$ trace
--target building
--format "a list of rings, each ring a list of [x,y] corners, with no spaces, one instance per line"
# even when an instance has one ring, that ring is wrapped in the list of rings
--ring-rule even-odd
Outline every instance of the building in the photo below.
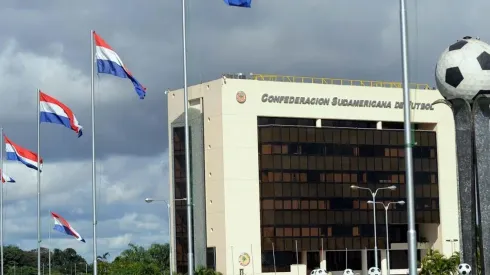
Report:
[[[332,271],[342,271],[347,267],[361,272],[374,265],[374,233],[372,205],[366,202],[373,199],[369,191],[350,188],[354,185],[373,189],[395,185],[395,190],[381,190],[375,198],[379,202],[406,200],[403,124],[402,84],[391,82],[339,80],[317,78],[287,77],[260,75],[226,75],[216,80],[189,87],[189,109],[192,179],[194,214],[194,253],[196,265],[208,265],[225,274],[259,274],[263,273],[304,274],[317,266]],[[448,255],[459,250],[459,223],[454,121],[451,111],[447,106],[430,104],[441,97],[438,91],[425,85],[412,85],[412,104],[414,172],[419,258],[431,247]],[[187,243],[185,175],[183,94],[182,90],[168,92],[169,148],[171,195],[176,199],[171,218],[173,223],[172,244],[176,251],[172,258],[179,272],[187,272]],[[406,206],[392,205],[388,212],[391,262],[391,270],[407,269],[407,219]],[[376,218],[380,268],[386,273],[385,210],[378,204]]]

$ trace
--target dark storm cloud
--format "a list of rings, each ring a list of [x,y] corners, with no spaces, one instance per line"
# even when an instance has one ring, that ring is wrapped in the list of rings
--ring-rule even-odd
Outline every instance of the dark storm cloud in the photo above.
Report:
[[[60,177],[43,183],[43,227],[48,220],[48,210],[57,210],[73,223],[89,242],[91,237],[90,131],[89,64],[89,29],[95,29],[118,53],[137,78],[149,88],[146,100],[139,100],[128,80],[109,80],[111,76],[103,75],[97,85],[97,158],[107,160],[102,167],[98,163],[99,203],[99,237],[120,237],[133,232],[132,240],[138,242],[146,235],[157,235],[166,230],[166,204],[144,204],[143,199],[150,194],[168,195],[166,167],[158,167],[158,171],[144,170],[145,167],[168,159],[162,154],[167,146],[166,101],[163,90],[182,88],[181,1],[139,1],[94,0],[82,1],[50,0],[3,0],[0,4],[0,24],[5,27],[0,30],[0,50],[12,38],[18,41],[15,50],[53,58],[60,57],[73,69],[80,70],[82,74],[69,81],[55,79],[47,86],[58,89],[59,98],[72,108],[85,129],[84,137],[77,139],[75,133],[56,125],[42,125],[41,155],[56,168],[46,167],[47,174],[59,173]],[[213,79],[227,72],[262,73],[356,79],[398,81],[401,77],[398,1],[255,0],[253,9],[229,8],[220,0],[188,0],[188,68],[190,84]],[[411,78],[413,82],[432,83],[434,66],[443,49],[465,35],[480,36],[485,41],[490,41],[487,28],[490,23],[484,12],[490,8],[490,1],[452,2],[436,1],[408,1]],[[4,108],[16,103],[11,113],[2,113],[1,124],[14,141],[32,150],[36,149],[36,131],[34,90],[42,81],[40,76],[26,72],[33,63],[18,64],[18,60],[8,60],[8,53],[0,63],[12,75],[26,75],[18,84],[3,83],[0,99]],[[6,232],[6,243],[18,243],[23,239],[26,247],[35,248],[35,233],[36,213],[35,186],[28,176],[18,181],[18,198],[8,202],[7,221]],[[140,216],[151,213],[157,217],[160,229],[147,231],[133,227],[115,226],[115,219],[122,219],[134,211]],[[110,198],[112,190],[118,187],[124,191],[119,198]],[[116,162],[114,155],[131,155],[124,161]],[[9,170],[14,177],[24,172],[23,168]],[[74,92],[72,84],[77,78],[83,80]],[[137,155],[156,156],[152,159],[133,159]],[[70,164],[73,159],[82,159],[86,162]],[[86,245],[86,255],[89,256],[90,245]],[[72,96],[75,91],[84,96]],[[113,95],[110,101],[105,94]],[[108,247],[100,245],[103,252]]]
[[[170,87],[181,86],[182,78],[180,67],[178,47],[173,43],[180,43],[178,28],[168,26],[175,25],[172,15],[176,14],[172,7],[179,9],[179,5],[162,4],[154,0],[150,9],[142,9],[141,16],[134,17],[134,10],[141,8],[139,4],[121,4],[116,1],[88,1],[66,4],[66,1],[51,1],[45,5],[37,5],[35,1],[8,1],[1,4],[2,21],[11,23],[16,22],[15,27],[3,29],[0,33],[0,37],[14,37],[19,43],[20,49],[42,55],[53,56],[52,43],[59,43],[63,46],[61,56],[74,67],[89,75],[89,29],[96,29],[116,50],[133,73],[148,89],[148,96],[143,102],[137,98],[129,81],[115,88],[122,88],[119,96],[114,98],[112,102],[97,105],[96,137],[97,157],[102,158],[112,154],[154,155],[160,153],[167,147],[166,120],[166,101],[164,90]],[[89,101],[89,86],[87,86],[87,96],[85,102],[70,103],[65,101],[76,113],[84,128],[85,135],[79,140],[71,141],[68,133],[62,133],[64,129],[43,126],[42,147],[45,156],[53,160],[81,158],[88,158],[90,154],[90,137],[91,133]],[[15,136],[15,141],[35,151],[35,122],[34,118],[30,121],[7,120],[3,126]],[[110,77],[106,75],[100,75],[102,79]],[[66,87],[68,93],[71,87]]]
[[[155,234],[155,241],[165,241],[158,232],[166,230],[167,208],[164,203],[155,202],[150,205],[143,201],[147,197],[152,196],[156,199],[166,199],[168,195],[168,178],[163,172],[168,166],[163,160],[164,154],[161,158],[127,158],[114,157],[99,164],[97,176],[98,188],[98,235],[100,239],[116,237],[126,234],[132,234],[131,240],[137,241],[140,235]],[[47,238],[48,230],[52,225],[49,212],[54,211],[66,218],[77,230],[84,237],[88,239],[92,236],[92,214],[90,177],[87,177],[90,165],[79,163],[50,164],[44,169],[47,174],[43,177],[41,207],[43,239]],[[19,240],[23,240],[28,247],[35,247],[36,212],[35,182],[29,181],[29,177],[21,176],[19,172],[28,172],[23,166],[9,166],[9,174],[16,175],[17,183],[9,185],[5,195],[6,243],[15,243]],[[56,168],[60,169],[64,175],[56,175]],[[69,171],[74,167],[80,167],[78,171]]]
[[[110,155],[156,155],[161,153],[168,147],[166,121],[166,97],[163,91],[152,91],[145,100],[139,100],[133,91],[130,82],[126,90],[121,92],[120,98],[111,103],[96,105],[96,159],[103,159]],[[47,161],[61,161],[65,159],[91,159],[91,121],[89,108],[75,109],[77,103],[71,103],[78,119],[84,128],[82,137],[78,138],[76,134],[68,129],[58,125],[50,124],[41,124],[41,155]],[[7,134],[16,143],[33,151],[37,151],[37,133],[35,113],[33,113],[31,121],[21,121],[9,120],[3,125]]]
[[[398,6],[395,2],[375,4],[359,0],[349,4],[331,1],[311,1],[307,2],[287,1],[257,1],[252,9],[229,8],[220,1],[196,1],[188,0],[188,22],[189,80],[190,84],[213,79],[226,72],[277,73],[291,75],[309,75],[322,77],[384,80],[399,80],[401,68],[399,55]],[[136,2],[100,1],[67,2],[59,0],[40,5],[35,1],[8,1],[3,3],[1,22],[15,22],[14,27],[1,30],[0,37],[16,37],[22,49],[41,54],[51,55],[53,51],[52,43],[61,43],[63,58],[88,76],[89,70],[89,29],[96,29],[117,51],[136,76],[149,88],[147,97],[143,102],[136,98],[129,83],[123,83],[120,97],[97,108],[97,152],[99,157],[117,153],[122,154],[148,155],[160,153],[167,147],[166,117],[164,89],[182,87],[181,42],[181,7],[179,1],[149,1],[143,6]],[[455,23],[449,19],[456,12],[434,13],[430,2],[409,6],[411,38],[412,79],[416,82],[432,82],[433,68],[439,54],[450,41],[458,38],[469,23]],[[90,157],[90,113],[88,99],[83,105],[72,104],[85,128],[86,135],[78,141],[68,141],[60,128],[48,130],[59,134],[43,134],[43,151],[54,159]],[[19,142],[31,147],[35,145],[33,124],[6,124],[13,131],[20,132]],[[434,21],[457,33],[436,31]],[[431,32],[438,33],[436,40]],[[57,145],[56,153],[51,150]]]
[[[168,231],[165,225],[168,218],[166,205],[162,204],[145,205],[144,200],[138,203],[110,205],[101,205],[98,217],[98,238],[109,238],[124,234],[130,233],[135,235],[153,233],[157,231]],[[43,209],[41,218],[42,222],[42,233],[43,239],[48,239],[48,231],[53,225],[52,219],[49,213],[52,211],[61,215],[72,224],[73,227],[86,239],[92,237],[92,213],[88,212],[80,214],[64,209]],[[36,215],[33,210],[32,213],[24,213],[20,219],[12,216],[6,216],[5,218],[9,223],[9,228],[6,229],[5,239],[8,244],[16,243],[16,240],[32,240],[31,247],[35,247],[35,241],[36,237],[35,233]],[[144,215],[151,215],[155,217],[155,223],[159,223],[159,227],[149,231],[139,228],[136,222],[133,227],[124,226],[124,217],[134,213]],[[23,227],[23,230],[11,231],[14,222],[16,226]],[[53,237],[59,237],[70,238],[58,233],[52,233]],[[26,204],[35,210],[35,202]],[[158,242],[163,242],[167,240],[162,239]],[[145,227],[145,224],[140,225]]]

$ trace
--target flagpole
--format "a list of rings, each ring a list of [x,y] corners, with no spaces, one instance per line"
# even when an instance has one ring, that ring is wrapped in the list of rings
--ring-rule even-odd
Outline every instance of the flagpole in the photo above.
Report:
[[[37,122],[36,120],[37,128],[37,259],[38,275],[41,275],[41,218],[40,220],[41,214],[41,180],[40,173],[41,175],[40,164],[40,90],[38,89],[36,90],[37,96],[37,103],[36,101],[37,109]]]
[[[187,212],[188,258],[188,275],[194,275],[193,241],[193,233],[192,196],[191,184],[190,171],[190,154],[189,127],[188,106],[189,98],[188,100],[187,69],[187,61],[186,38],[186,7],[185,0],[182,0],[182,34],[183,56],[183,67],[184,89],[184,106],[185,128],[185,159],[186,181],[186,192]]]
[[[4,242],[3,243],[4,221],[4,212],[3,208],[4,204],[4,184],[3,182],[4,164],[3,156],[4,148],[3,127],[0,127],[0,136],[1,141],[0,156],[0,160],[1,184],[2,184],[0,192],[0,252],[0,256],[1,260],[0,261],[1,275],[4,275],[4,252],[3,248]]]
[[[91,113],[92,135],[92,200],[93,222],[93,275],[97,275],[97,229],[96,231],[97,223],[97,216],[96,183],[96,172],[95,149],[95,91],[94,76],[95,72],[94,55],[94,32],[92,29],[91,34]]]
[[[401,37],[402,71],[402,82],[404,106],[404,129],[405,151],[406,160],[405,161],[407,185],[406,183],[407,203],[408,227],[407,235],[408,239],[408,245],[409,275],[417,275],[417,246],[415,222],[414,192],[413,171],[412,140],[411,123],[410,114],[411,110],[409,84],[408,49],[408,42],[407,19],[405,0],[400,0],[400,31]]]
[[[48,275],[51,275],[51,232],[52,228],[51,230],[51,225],[49,225],[48,236],[48,241],[49,245],[48,250]],[[50,212],[51,214],[51,211]]]

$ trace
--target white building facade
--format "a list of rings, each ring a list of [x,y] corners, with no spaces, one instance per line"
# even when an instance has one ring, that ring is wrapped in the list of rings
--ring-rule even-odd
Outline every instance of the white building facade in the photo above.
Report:
[[[317,266],[339,274],[345,268],[356,269],[356,273],[367,274],[367,269],[373,265],[374,254],[372,206],[366,203],[372,197],[367,190],[351,190],[350,185],[373,189],[396,185],[396,191],[380,191],[378,197],[381,202],[405,200],[403,133],[403,98],[400,83],[281,77],[255,75],[246,79],[227,77],[189,87],[189,110],[191,141],[191,166],[194,213],[194,250],[196,264],[212,266],[218,271],[230,275],[273,273],[290,274],[304,274]],[[428,248],[436,249],[447,255],[459,250],[460,235],[454,122],[451,110],[445,105],[430,105],[436,100],[442,98],[438,91],[422,85],[415,85],[411,92],[414,135],[414,166],[419,176],[415,176],[418,244],[421,258]],[[185,181],[183,147],[183,89],[168,92],[170,195],[177,200],[172,206],[172,229],[173,265],[185,272],[187,257],[185,203]],[[389,210],[391,274],[406,274],[406,208],[398,205]],[[385,275],[387,270],[384,208],[379,207],[376,213],[379,266]]]

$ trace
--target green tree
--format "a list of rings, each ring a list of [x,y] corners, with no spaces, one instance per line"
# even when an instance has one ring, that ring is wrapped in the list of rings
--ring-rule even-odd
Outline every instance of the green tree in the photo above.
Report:
[[[110,254],[107,252],[97,257],[98,270],[101,275],[137,275],[141,274],[150,275],[169,275],[169,258],[170,250],[168,244],[153,244],[148,248],[135,244],[128,244],[128,248],[122,252],[111,263],[109,258]],[[92,263],[88,264],[74,249],[68,248],[64,250],[58,249],[49,250],[45,248],[41,248],[41,260],[47,274],[49,251],[51,254],[51,275],[58,275],[74,273],[76,265],[77,274],[85,274],[85,266],[88,266],[88,274],[91,274],[93,269]],[[4,249],[5,270],[7,275],[19,274],[28,275],[37,275],[37,250],[23,250],[15,246],[6,246]],[[198,274],[205,275],[221,275],[211,270],[202,268],[197,270]]]
[[[8,269],[12,268],[12,270],[14,266],[18,266],[24,263],[24,251],[19,248],[16,246],[9,245],[4,248],[4,262],[5,264]]]
[[[106,252],[102,255],[97,256],[97,260],[100,261],[107,262],[108,260],[108,256],[109,258],[110,254],[109,252]]]
[[[112,263],[110,267],[110,273],[108,274],[115,275],[131,275],[135,274],[156,275],[160,275],[161,273],[157,265],[152,263],[148,264],[143,262],[134,262],[124,259],[119,258]]]
[[[168,243],[164,244],[153,244],[148,248],[147,253],[155,264],[159,267],[160,273],[164,274],[168,274],[169,272],[170,251],[170,247]]]
[[[131,243],[127,245],[130,247],[121,253],[119,257],[132,262],[150,262],[151,260],[150,256],[147,252],[144,247],[140,246]]]
[[[110,252],[106,252],[102,255],[97,256],[97,268],[99,273],[100,271],[100,274],[109,274],[109,271],[110,265],[108,262],[108,257],[110,256]]]
[[[144,274],[153,275],[162,274],[162,270],[166,270],[166,266],[168,269],[168,264],[164,267],[159,266],[160,261],[159,257],[163,254],[165,255],[169,250],[165,251],[165,247],[160,247],[160,245],[154,244],[147,251],[144,247],[129,243],[129,248],[125,250],[111,263],[110,274],[126,275],[127,274]]]
[[[426,256],[422,259],[421,266],[421,270],[420,275],[451,275],[456,274],[458,266],[460,263],[460,256],[458,252],[455,252],[452,256],[448,258],[438,251],[436,250],[429,250]]]
[[[222,275],[222,273],[215,271],[215,270],[200,266],[195,270],[195,274],[198,275]]]

